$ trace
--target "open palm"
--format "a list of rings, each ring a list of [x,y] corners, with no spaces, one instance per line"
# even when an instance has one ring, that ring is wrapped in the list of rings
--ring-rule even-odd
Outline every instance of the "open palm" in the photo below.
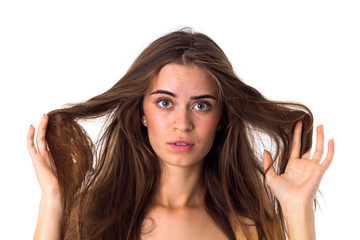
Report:
[[[284,173],[280,175],[277,175],[273,166],[272,165],[266,175],[266,181],[274,195],[279,201],[282,207],[285,207],[289,205],[293,206],[297,204],[312,204],[320,184],[322,178],[332,161],[334,153],[334,141],[333,139],[328,142],[328,151],[325,159],[321,162],[324,151],[324,133],[323,126],[321,125],[317,127],[317,135],[316,148],[312,158],[310,150],[302,156],[300,156],[301,142],[301,135],[302,123],[298,122],[295,127],[293,139],[293,145],[291,151],[290,158]],[[264,155],[264,169],[267,169],[272,163],[272,158],[269,152],[265,150]]]

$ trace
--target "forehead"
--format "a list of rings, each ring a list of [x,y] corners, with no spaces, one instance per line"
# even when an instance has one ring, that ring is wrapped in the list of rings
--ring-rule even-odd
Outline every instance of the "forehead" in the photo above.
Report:
[[[172,63],[164,66],[159,72],[153,81],[150,87],[150,92],[160,89],[169,91],[177,94],[178,95],[184,95],[188,94],[190,95],[205,94],[209,94],[216,95],[217,91],[216,85],[209,75],[204,69],[193,64],[191,65],[183,65]]]

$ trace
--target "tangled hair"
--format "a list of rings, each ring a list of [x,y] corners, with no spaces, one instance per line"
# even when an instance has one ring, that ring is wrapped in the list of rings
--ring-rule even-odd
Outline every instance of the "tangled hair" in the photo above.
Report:
[[[142,224],[159,183],[160,168],[156,155],[150,145],[147,134],[147,129],[140,123],[143,115],[142,102],[148,88],[163,66],[170,63],[185,65],[195,65],[204,69],[217,85],[218,98],[222,106],[222,129],[217,133],[212,147],[205,159],[203,169],[205,192],[204,206],[209,214],[228,239],[235,240],[234,225],[230,216],[241,216],[252,220],[256,227],[260,239],[285,239],[286,230],[280,205],[271,192],[265,182],[260,152],[255,144],[257,134],[269,136],[273,144],[273,156],[277,173],[283,173],[289,159],[294,127],[297,121],[303,121],[302,147],[301,154],[310,149],[312,142],[313,119],[310,110],[301,104],[270,101],[266,99],[255,89],[247,85],[236,76],[228,59],[216,43],[204,34],[195,33],[188,29],[183,29],[163,36],[151,43],[140,55],[131,66],[127,73],[109,90],[84,102],[67,106],[50,112],[46,139],[59,182],[64,213],[63,234],[64,239],[122,239],[131,240],[140,238]],[[100,118],[106,118],[98,143],[94,144],[78,121]],[[248,223],[238,218],[236,224],[247,233]]]

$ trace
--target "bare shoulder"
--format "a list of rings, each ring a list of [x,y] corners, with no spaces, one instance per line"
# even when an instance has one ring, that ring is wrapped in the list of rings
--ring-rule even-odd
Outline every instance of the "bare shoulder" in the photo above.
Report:
[[[237,240],[249,239],[250,240],[258,240],[258,236],[257,229],[255,223],[251,219],[241,216],[237,216],[236,218],[234,217],[233,219],[234,229],[236,237]],[[248,234],[250,238],[247,238],[246,235]]]

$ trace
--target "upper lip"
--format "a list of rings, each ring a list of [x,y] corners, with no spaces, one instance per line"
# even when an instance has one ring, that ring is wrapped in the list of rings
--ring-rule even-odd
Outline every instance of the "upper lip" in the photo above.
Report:
[[[184,143],[189,145],[193,145],[195,144],[191,141],[186,139],[176,139],[178,140],[174,140],[167,143],[169,144]]]

